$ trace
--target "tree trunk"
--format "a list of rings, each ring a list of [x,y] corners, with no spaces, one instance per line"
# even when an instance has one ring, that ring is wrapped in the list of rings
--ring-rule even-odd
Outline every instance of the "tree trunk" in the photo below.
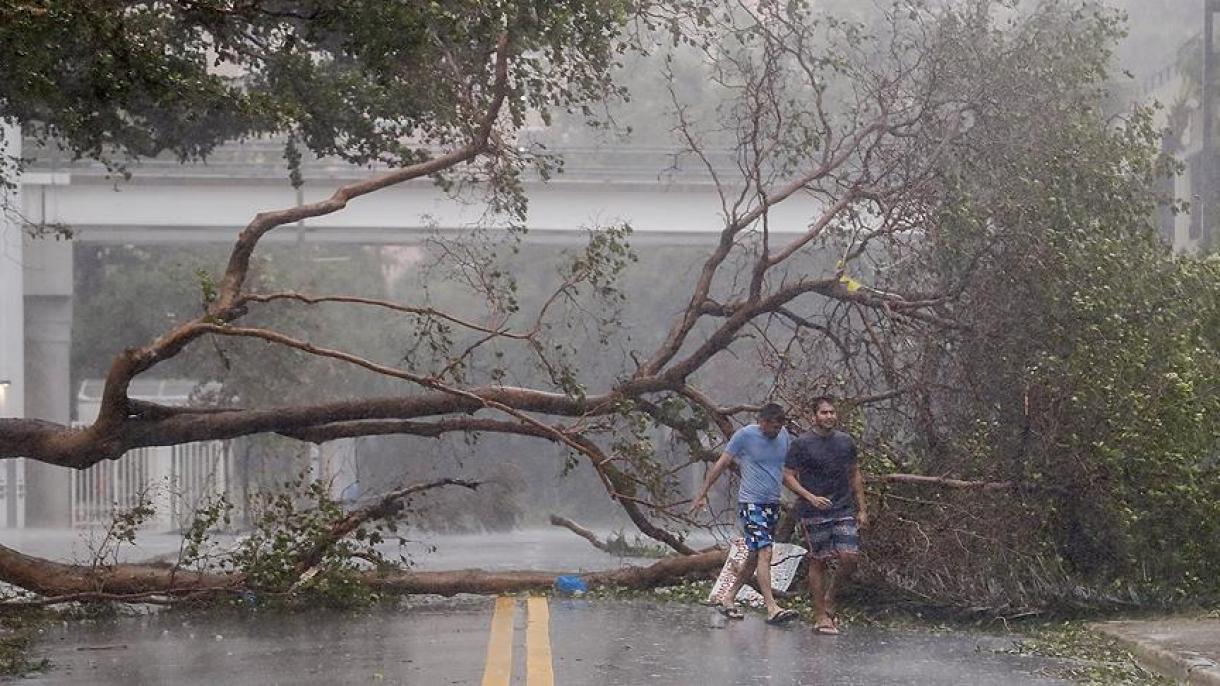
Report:
[[[426,572],[394,571],[390,572],[369,572],[364,578],[373,588],[403,594],[432,594],[451,596],[459,593],[494,594],[545,590],[551,588],[557,576],[573,572],[547,571],[513,571],[493,572],[471,569],[465,570]],[[727,553],[723,550],[712,550],[694,555],[668,557],[646,567],[626,566],[617,570],[579,574],[590,586],[615,586],[634,589],[646,589],[690,578],[708,578],[723,566]]]
[[[0,579],[45,597],[40,603],[86,600],[100,600],[126,602],[149,602],[154,596],[179,597],[211,593],[234,593],[248,589],[243,575],[183,571],[164,564],[125,564],[110,566],[71,565],[26,555],[0,545]],[[393,571],[368,571],[363,578],[374,589],[404,594],[436,594],[450,596],[458,593],[493,594],[550,589],[557,575],[573,573],[556,571],[517,571],[495,572],[474,569],[466,570],[427,572]],[[609,585],[645,589],[688,578],[705,578],[723,566],[726,554],[723,550],[713,550],[694,555],[665,558],[647,567],[629,566],[610,571],[580,574],[591,585]]]
[[[118,596],[157,593],[180,595],[209,590],[237,589],[245,582],[240,574],[205,573],[186,571],[162,564],[123,564],[112,566],[96,566],[66,564],[27,555],[0,545],[0,580],[40,595],[51,597],[84,594],[97,594]]]

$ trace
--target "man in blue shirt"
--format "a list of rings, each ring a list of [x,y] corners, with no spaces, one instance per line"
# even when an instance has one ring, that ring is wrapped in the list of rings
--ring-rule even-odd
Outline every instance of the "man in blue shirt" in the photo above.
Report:
[[[784,484],[801,498],[797,513],[805,533],[809,558],[808,583],[815,611],[815,631],[826,634],[838,634],[834,611],[835,583],[851,575],[856,567],[859,555],[859,529],[868,525],[862,474],[859,469],[856,446],[850,435],[836,430],[838,419],[835,405],[829,397],[820,397],[814,400],[814,428],[791,442],[784,469]],[[836,568],[826,573],[833,560]]]
[[[740,618],[744,615],[734,603],[737,593],[751,575],[751,565],[767,609],[767,623],[777,624],[789,621],[798,615],[794,610],[780,608],[773,598],[770,570],[774,529],[778,520],[784,461],[789,449],[789,435],[784,426],[786,419],[783,408],[771,402],[760,409],[757,422],[735,431],[724,452],[708,473],[699,493],[692,502],[691,513],[706,505],[708,490],[733,460],[739,465],[741,481],[738,497],[738,519],[742,528],[749,556],[737,573],[737,581],[721,599],[721,612],[731,618]]]

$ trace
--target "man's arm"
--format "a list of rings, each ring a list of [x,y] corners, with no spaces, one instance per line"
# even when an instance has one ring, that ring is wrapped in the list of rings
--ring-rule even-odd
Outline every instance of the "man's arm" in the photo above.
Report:
[[[832,503],[828,498],[815,495],[803,487],[798,478],[795,470],[786,466],[783,471],[783,483],[795,494],[808,502],[815,508],[821,510],[828,509]]]
[[[857,522],[860,527],[864,527],[868,526],[869,518],[866,506],[864,484],[864,480],[858,464],[852,465],[851,480],[851,487],[855,499],[857,510]]]
[[[722,453],[720,457],[709,471],[699,492],[693,500],[689,512],[692,514],[707,504],[707,495],[711,488],[722,472],[726,469],[733,459],[732,455],[727,451]]]

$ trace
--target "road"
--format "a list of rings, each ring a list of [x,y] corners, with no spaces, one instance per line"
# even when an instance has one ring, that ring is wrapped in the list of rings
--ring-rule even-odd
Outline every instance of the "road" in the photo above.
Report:
[[[711,609],[672,602],[525,598],[501,599],[471,596],[453,599],[409,598],[396,608],[353,612],[280,613],[260,611],[193,613],[174,611],[65,624],[48,629],[33,656],[50,658],[52,671],[29,679],[30,683],[72,686],[233,684],[303,686],[328,684],[470,684],[481,686],[624,685],[851,684],[1055,684],[1055,660],[1002,653],[1013,639],[977,633],[849,626],[840,637],[817,636],[804,624],[770,628],[753,612],[743,621],[726,621]],[[551,569],[589,571],[616,567],[626,561],[603,553],[566,531],[551,528],[464,536],[415,535],[410,549],[418,569]],[[19,530],[5,533],[4,542],[26,552],[67,560],[88,560],[88,531]],[[124,559],[143,559],[176,551],[180,541],[172,535],[140,535],[140,546],[120,552]]]
[[[986,634],[849,627],[838,637],[816,636],[805,623],[771,628],[755,613],[740,621],[726,621],[709,608],[659,601],[463,597],[456,599],[414,599],[402,607],[353,613],[317,612],[294,614],[247,612],[192,614],[173,612],[69,624],[49,630],[35,654],[51,659],[51,672],[28,679],[31,684],[84,685],[176,685],[469,684],[481,686],[628,685],[663,684],[872,685],[1044,685],[1067,683],[1052,677],[1057,661],[1003,653],[1012,638]]]

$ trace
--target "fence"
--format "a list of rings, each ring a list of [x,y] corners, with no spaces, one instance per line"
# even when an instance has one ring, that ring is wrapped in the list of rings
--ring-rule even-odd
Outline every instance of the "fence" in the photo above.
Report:
[[[26,484],[25,473],[25,458],[16,458],[0,461],[0,527],[4,528],[15,527],[23,527],[25,523]]]
[[[73,470],[71,474],[71,522],[73,526],[108,525],[115,511],[133,508],[143,501],[152,505],[156,511],[149,525],[160,530],[177,530],[190,525],[196,507],[209,495],[230,495],[232,476],[232,457],[228,442],[213,441],[165,447],[151,447],[132,450],[117,460],[101,462],[85,470]]]

